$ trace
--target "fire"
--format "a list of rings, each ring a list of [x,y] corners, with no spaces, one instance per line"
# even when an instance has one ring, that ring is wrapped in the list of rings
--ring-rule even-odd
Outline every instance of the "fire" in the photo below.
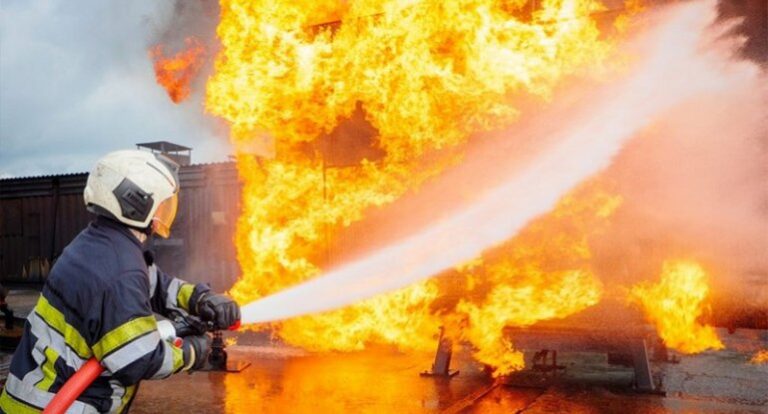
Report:
[[[506,126],[515,120],[518,110],[510,97],[526,95],[546,100],[562,79],[598,65],[607,57],[613,44],[601,35],[591,14],[604,8],[598,0],[543,0],[533,12],[528,1],[465,0],[448,2],[438,0],[336,1],[269,1],[221,0],[221,20],[216,31],[223,45],[207,85],[206,110],[229,122],[242,186],[242,214],[238,222],[235,242],[243,275],[229,293],[243,304],[316,276],[329,262],[326,254],[338,234],[351,223],[362,219],[367,208],[389,204],[457,161],[468,138],[475,132]],[[317,350],[353,350],[371,343],[389,344],[408,349],[433,347],[432,336],[440,323],[432,304],[441,293],[434,282],[425,282],[339,311],[299,318],[275,326],[278,335],[289,343]],[[360,108],[364,119],[375,131],[369,145],[380,153],[378,158],[337,147],[354,161],[341,166],[330,163],[323,143]],[[536,300],[569,297],[576,284],[590,291],[597,289],[589,273],[574,271],[532,280],[530,289],[536,289],[551,278],[557,280],[555,291],[540,294]],[[273,159],[257,158],[249,152],[260,142],[273,141]],[[583,304],[542,312],[540,318],[555,317],[591,303],[595,295],[587,294]],[[466,313],[491,311],[486,306],[473,311],[465,304]],[[526,289],[523,281],[510,289]],[[504,292],[488,295],[490,302]]]
[[[335,311],[288,320],[283,323],[280,330],[280,336],[287,342],[300,345],[306,349],[316,351],[338,350],[345,351],[361,350],[370,344],[391,344],[405,350],[429,351],[434,349],[435,344],[434,335],[441,321],[431,310],[432,303],[438,297],[439,291],[435,281],[426,281],[386,295],[381,295],[358,304]]]
[[[682,260],[673,260],[664,262],[660,281],[655,284],[640,284],[631,289],[630,298],[641,305],[648,319],[656,325],[657,331],[667,346],[687,354],[699,353],[709,349],[720,349],[724,347],[713,327],[701,324],[698,320],[705,310],[705,301],[710,293],[705,270],[697,262]]]
[[[492,290],[484,302],[478,305],[468,302],[461,302],[456,310],[467,314],[470,325],[465,334],[467,338],[477,350],[474,355],[477,360],[494,367],[493,376],[503,375],[524,368],[523,353],[514,351],[513,341],[504,337],[504,327],[509,326],[528,326],[540,321],[562,318],[578,312],[597,303],[601,297],[602,285],[592,274],[579,270],[559,272],[524,274],[519,283],[500,284]],[[515,274],[514,269],[508,269],[510,277]]]
[[[156,45],[150,49],[149,55],[153,62],[157,83],[165,88],[171,100],[177,104],[185,100],[191,94],[191,89],[190,84],[201,68],[204,62],[203,59],[205,52],[203,45],[196,39],[191,37],[185,39],[186,49],[178,53],[171,57],[166,57],[164,53],[164,46],[161,44]]]
[[[602,295],[602,285],[590,268],[591,252],[588,239],[603,231],[613,213],[621,204],[621,197],[612,195],[604,190],[610,186],[593,180],[577,189],[560,201],[553,212],[529,225],[520,235],[490,254],[489,261],[474,279],[483,280],[490,290],[484,300],[477,303],[464,299],[457,305],[457,311],[466,315],[469,323],[464,336],[476,348],[475,359],[494,367],[494,376],[507,374],[524,366],[522,352],[512,352],[514,338],[505,338],[503,330],[505,326],[528,326],[540,321],[567,317],[599,302]]]
[[[759,351],[750,359],[750,363],[755,364],[768,364],[768,349],[764,349]]]

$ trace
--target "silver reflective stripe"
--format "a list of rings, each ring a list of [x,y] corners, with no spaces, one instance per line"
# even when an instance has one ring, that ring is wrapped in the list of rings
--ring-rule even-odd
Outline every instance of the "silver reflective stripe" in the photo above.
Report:
[[[79,355],[66,345],[66,342],[61,334],[47,325],[37,313],[33,311],[29,315],[27,319],[30,324],[31,332],[38,339],[33,348],[39,352],[43,360],[36,360],[40,365],[45,358],[42,353],[46,347],[50,347],[64,360],[67,365],[76,370],[77,370],[86,362]]]
[[[127,389],[120,384],[118,380],[110,380],[110,385],[113,391],[111,396],[111,400],[110,413],[117,413],[122,403],[122,399],[125,394]]]
[[[34,359],[38,366],[43,364],[45,361],[46,357],[44,354],[45,346],[38,347],[36,346],[32,349],[31,353]]]
[[[170,283],[167,290],[166,304],[166,308],[171,309],[179,309],[177,302],[177,298],[179,290],[184,282],[177,278],[173,278]]]
[[[173,351],[170,347],[174,346],[167,342],[163,341],[164,353],[163,363],[156,373],[150,379],[162,379],[167,377],[171,375],[174,370]]]
[[[45,375],[41,368],[41,364],[38,364],[38,366],[24,375],[22,382],[30,384],[36,384],[44,379]]]
[[[157,329],[160,334],[161,340],[166,341],[173,341],[176,337],[176,332],[172,322],[166,319],[157,321]]]
[[[10,372],[6,380],[5,389],[12,397],[16,399],[38,407],[46,407],[55,395],[55,394],[41,390],[33,386],[33,384],[26,381],[22,381]],[[98,412],[94,407],[79,401],[75,401],[66,412],[68,414],[98,414]]]
[[[148,269],[149,280],[150,284],[149,293],[149,297],[151,298],[155,295],[157,283],[158,281],[157,266],[153,264],[153,265],[149,266]]]
[[[159,331],[155,330],[128,343],[109,355],[102,359],[101,363],[112,373],[116,372],[150,352],[154,351],[157,347],[160,340]]]

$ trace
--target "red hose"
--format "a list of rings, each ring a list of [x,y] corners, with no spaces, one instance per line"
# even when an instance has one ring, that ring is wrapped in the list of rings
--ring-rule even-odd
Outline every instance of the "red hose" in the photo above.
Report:
[[[104,369],[98,360],[92,357],[71,377],[66,382],[47,406],[42,414],[64,414],[71,405],[94,380],[102,373]]]
[[[43,414],[64,414],[72,404],[93,381],[100,376],[104,369],[98,360],[92,357],[70,378],[66,382],[43,411]],[[241,325],[239,320],[228,329],[232,330],[237,330]],[[181,343],[176,345],[180,347]]]

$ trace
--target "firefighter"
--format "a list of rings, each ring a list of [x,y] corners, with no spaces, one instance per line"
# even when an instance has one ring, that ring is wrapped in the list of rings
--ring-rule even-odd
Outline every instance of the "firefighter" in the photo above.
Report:
[[[101,159],[89,175],[84,193],[85,205],[97,217],[65,249],[54,266],[33,311],[28,317],[21,341],[13,357],[5,388],[0,396],[0,411],[8,413],[38,413],[46,406],[66,381],[90,358],[95,357],[106,370],[77,399],[67,412],[86,413],[123,413],[128,411],[141,379],[163,379],[173,374],[202,367],[210,350],[210,341],[207,335],[185,337],[181,347],[160,338],[154,313],[186,312],[213,323],[218,330],[239,324],[240,311],[235,302],[225,296],[212,293],[206,284],[194,285],[168,275],[158,268],[144,252],[145,243],[152,234],[168,238],[178,205],[178,165],[164,156],[136,150],[111,152]]]

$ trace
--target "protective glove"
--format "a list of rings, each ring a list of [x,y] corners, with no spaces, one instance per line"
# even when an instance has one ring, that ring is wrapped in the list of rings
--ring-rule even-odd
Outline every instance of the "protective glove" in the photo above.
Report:
[[[238,329],[240,321],[240,309],[236,302],[226,296],[217,294],[207,294],[197,301],[197,315],[204,321],[210,321],[214,323],[214,327],[218,330],[227,329]]]
[[[184,371],[194,370],[198,370],[204,367],[211,350],[211,338],[206,334],[201,335],[192,335],[184,337],[183,340],[182,346],[184,361]]]

